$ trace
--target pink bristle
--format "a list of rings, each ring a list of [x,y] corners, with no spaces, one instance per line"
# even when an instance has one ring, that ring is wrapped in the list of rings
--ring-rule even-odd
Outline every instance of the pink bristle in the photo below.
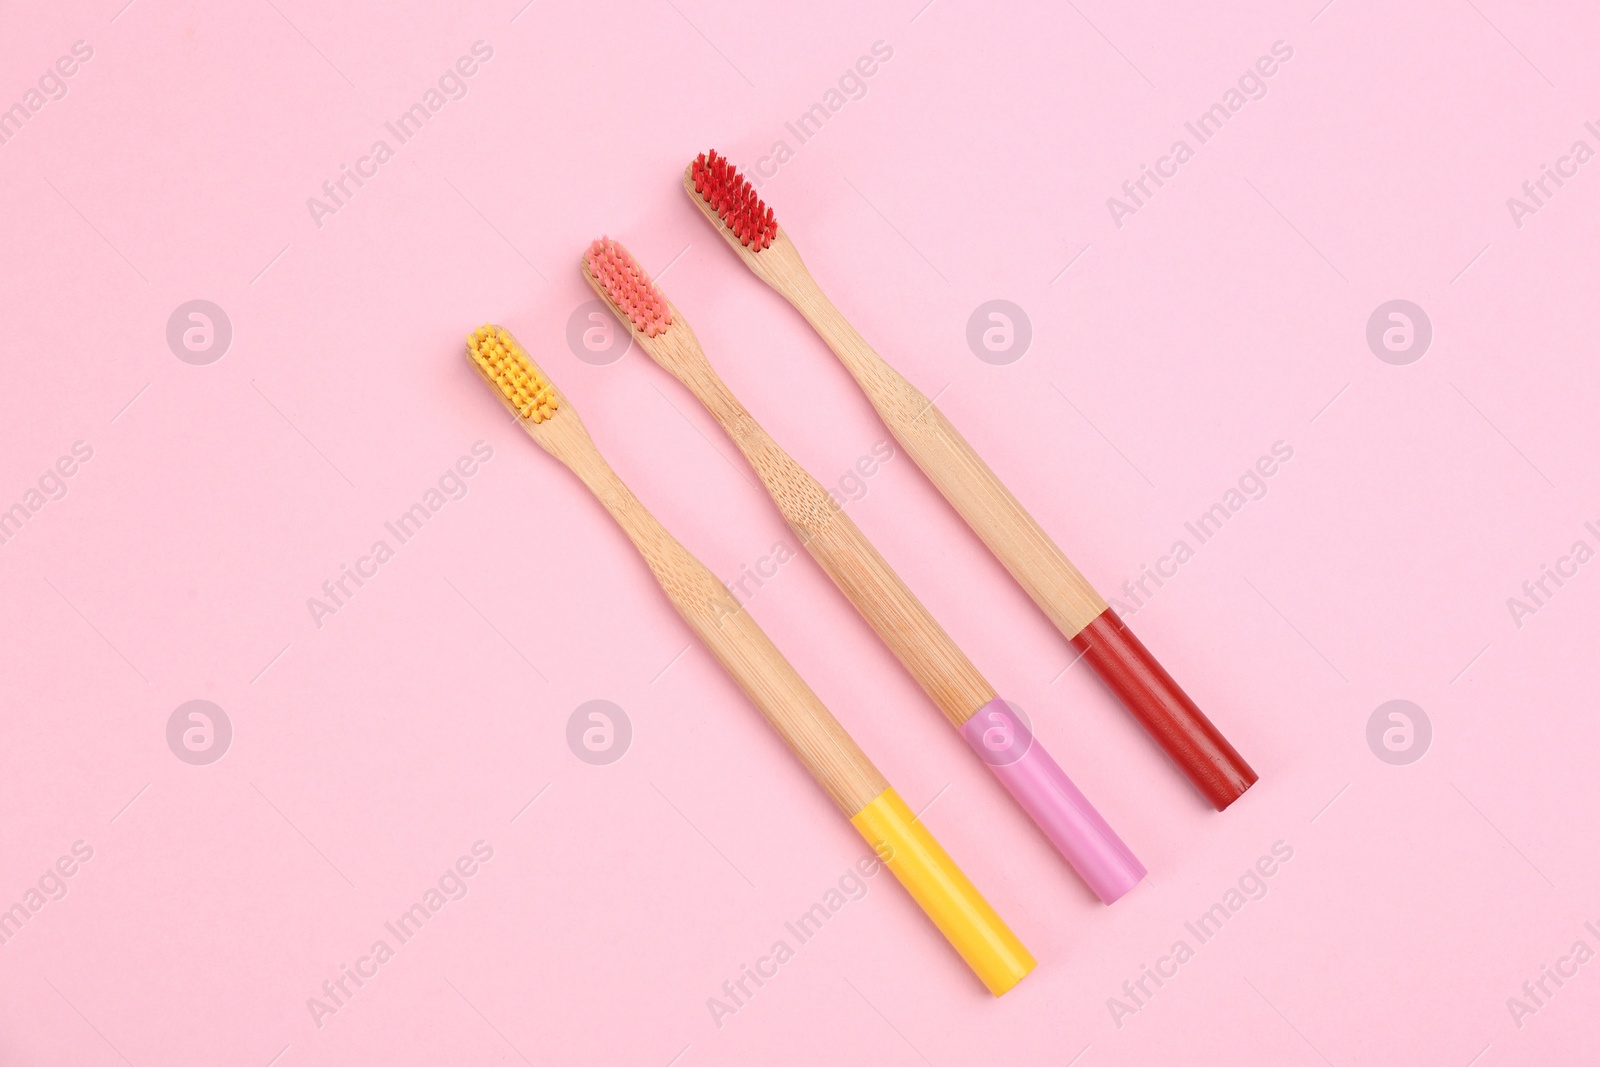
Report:
[[[612,240],[603,237],[594,241],[584,255],[590,274],[599,282],[611,301],[636,330],[652,338],[662,334],[672,323],[671,311],[666,299],[626,248]]]

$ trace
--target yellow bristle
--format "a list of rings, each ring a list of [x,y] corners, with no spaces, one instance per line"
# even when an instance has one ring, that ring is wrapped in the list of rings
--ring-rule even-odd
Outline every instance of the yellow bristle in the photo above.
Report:
[[[467,336],[469,357],[481,368],[522,419],[538,424],[550,419],[559,407],[552,385],[538,370],[508,331],[487,323]]]

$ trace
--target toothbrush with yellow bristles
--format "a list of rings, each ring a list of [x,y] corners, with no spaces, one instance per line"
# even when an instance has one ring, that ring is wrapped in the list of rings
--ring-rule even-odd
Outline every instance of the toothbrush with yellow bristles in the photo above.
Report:
[[[1035,960],[784,657],[723,585],[660,524],[604,460],[572,406],[509,332],[487,324],[467,336],[469,360],[537,444],[570,469],[608,511],[645,560],[675,609],[991,992],[999,997],[1034,969]]]
[[[1145,876],[1145,869],[1022,721],[982,675],[826,490],[763,430],[713,369],[688,322],[622,245],[608,239],[595,240],[583,257],[581,271],[590,285],[632,333],[639,348],[692,392],[747,458],[797,538],[946,717],[1102,901],[1114,903]]]

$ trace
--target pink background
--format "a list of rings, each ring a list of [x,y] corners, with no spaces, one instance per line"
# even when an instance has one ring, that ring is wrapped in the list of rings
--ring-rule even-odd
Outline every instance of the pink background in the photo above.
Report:
[[[79,840],[94,853],[0,950],[0,1064],[872,1063],[1537,1064],[1599,1057],[1600,961],[1586,964],[1519,1026],[1506,1002],[1600,923],[1594,699],[1600,564],[1589,563],[1518,627],[1506,602],[1599,522],[1595,271],[1600,162],[1589,162],[1518,228],[1505,202],[1600,122],[1600,16],[1586,5],[1348,0],[1213,5],[820,3],[763,13],[710,0],[319,5],[302,0],[102,0],[6,10],[0,106],[15,104],[80,39],[94,54],[0,151],[4,253],[0,508],[19,502],[78,440],[94,453],[0,550],[6,640],[0,646],[0,908],[20,901]],[[610,233],[658,273],[736,392],[811,472],[833,485],[884,433],[847,377],[794,313],[741,267],[679,190],[682,165],[711,145],[753,165],[781,138],[796,152],[762,190],[846,315],[942,407],[1107,595],[1154,562],[1278,440],[1294,458],[1142,608],[1132,624],[1263,776],[1226,815],[1207,809],[1071,652],[902,455],[872,475],[851,513],[1150,867],[1151,880],[1109,910],[1094,901],[808,560],[790,562],[750,600],[755,615],[1042,961],[1016,992],[992,1001],[890,880],[878,877],[719,1029],[707,1007],[861,856],[865,847],[697,645],[600,507],[509,423],[462,357],[461,335],[486,319],[513,328],[572,398],[612,463],[679,537],[724,580],[769,554],[785,528],[709,419],[640,352],[598,367],[568,351],[566,321],[590,296],[575,267],[586,241]],[[1254,99],[1119,228],[1105,204],[1279,40],[1294,50]],[[494,457],[320,629],[306,604],[481,439]],[[479,840],[494,858],[320,1028],[306,1005]],[[1397,297],[1425,308],[1435,337],[1420,362],[1382,363],[1364,340],[1369,314]],[[235,734],[221,761],[194,767],[168,749],[167,718],[192,698],[224,708]],[[1014,364],[982,363],[964,340],[973,309],[997,297],[1025,309],[1034,340]],[[218,362],[182,363],[164,338],[172,310],[199,297],[223,307],[235,335]],[[567,747],[568,716],[596,697],[624,708],[634,733],[623,759],[592,767]],[[1433,724],[1425,757],[1392,767],[1367,746],[1367,719],[1388,699],[1413,700]],[[384,130],[480,39],[494,54],[407,145]],[[1204,946],[1185,930],[1280,841],[1294,857]],[[880,40],[893,54],[807,144],[785,129]],[[319,229],[305,202],[382,137],[396,153]],[[1195,956],[1119,1026],[1107,1001],[1182,938]]]

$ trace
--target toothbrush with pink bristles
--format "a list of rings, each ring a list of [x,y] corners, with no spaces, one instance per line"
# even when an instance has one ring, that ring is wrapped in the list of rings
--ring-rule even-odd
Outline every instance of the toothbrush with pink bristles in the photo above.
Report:
[[[801,543],[1057,849],[1105,904],[1118,900],[1144,877],[1145,869],[1058,765],[1027,725],[998,694],[823,487],[772,440],[713,370],[689,325],[622,245],[603,238],[591,244],[580,265],[585,278],[633,335],[638,346],[693,393],[749,461]]]

